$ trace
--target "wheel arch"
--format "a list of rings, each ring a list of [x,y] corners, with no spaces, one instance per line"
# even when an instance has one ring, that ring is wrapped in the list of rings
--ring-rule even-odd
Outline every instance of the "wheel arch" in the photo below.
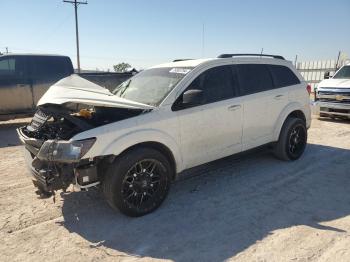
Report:
[[[101,155],[113,155],[118,156],[132,149],[139,147],[147,147],[155,149],[161,152],[167,157],[171,164],[174,169],[174,174],[180,173],[183,169],[183,163],[180,149],[174,138],[167,134],[159,130],[150,129],[146,130],[142,130],[135,132],[129,133],[117,138],[105,148],[102,150]]]
[[[292,117],[298,118],[302,120],[306,123],[307,119],[306,118],[306,114],[304,111],[302,106],[298,103],[290,103],[292,104],[287,105],[281,113],[275,125],[273,139],[274,141],[278,141],[282,127],[287,118]]]
[[[177,174],[176,161],[174,156],[171,150],[165,145],[159,142],[153,141],[146,141],[148,142],[143,142],[136,144],[133,145],[127,148],[119,154],[121,155],[125,154],[131,151],[132,150],[139,148],[151,148],[156,150],[163,154],[168,160],[173,170],[172,179],[175,179]]]

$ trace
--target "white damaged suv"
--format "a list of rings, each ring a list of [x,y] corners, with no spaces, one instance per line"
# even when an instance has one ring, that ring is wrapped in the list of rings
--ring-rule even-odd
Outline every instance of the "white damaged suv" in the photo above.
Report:
[[[211,59],[189,60],[177,60],[173,62],[156,66],[141,72],[122,84],[112,93],[105,89],[75,75],[65,78],[53,85],[38,103],[38,110],[30,124],[17,130],[20,138],[25,146],[25,155],[32,174],[33,181],[40,195],[49,195],[60,189],[65,190],[71,183],[83,189],[91,187],[101,187],[106,199],[111,206],[130,216],[140,216],[151,212],[161,205],[167,194],[171,183],[180,172],[202,164],[263,145],[271,145],[278,159],[287,160],[296,160],[303,154],[307,141],[307,131],[311,121],[307,84],[291,63],[280,56],[247,54],[227,54]]]

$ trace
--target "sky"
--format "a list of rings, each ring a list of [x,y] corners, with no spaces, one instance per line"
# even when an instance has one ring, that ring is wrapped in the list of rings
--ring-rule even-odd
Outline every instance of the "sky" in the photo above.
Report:
[[[123,1],[119,0],[88,0],[88,5],[80,5],[78,9],[81,65],[83,69],[98,69],[103,70],[112,69],[113,65],[122,62],[126,62],[139,69],[181,58],[215,57],[223,53],[260,53],[262,48],[264,53],[282,55],[293,62],[297,54],[298,61],[336,59],[340,50],[350,55],[350,0],[239,0],[146,0]],[[0,51],[4,52],[6,47],[13,53],[49,53],[69,55],[76,67],[76,53],[74,11],[73,5],[59,0],[0,0],[0,20],[1,26]]]

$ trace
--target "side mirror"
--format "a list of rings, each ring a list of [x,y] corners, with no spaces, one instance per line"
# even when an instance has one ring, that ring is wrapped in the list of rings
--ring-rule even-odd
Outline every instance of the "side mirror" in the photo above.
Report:
[[[194,89],[190,89],[183,93],[182,102],[182,104],[187,106],[188,105],[198,105],[202,103],[203,103],[203,92],[202,90]]]
[[[333,75],[332,75],[330,71],[328,71],[324,73],[324,79],[328,79],[332,78]]]

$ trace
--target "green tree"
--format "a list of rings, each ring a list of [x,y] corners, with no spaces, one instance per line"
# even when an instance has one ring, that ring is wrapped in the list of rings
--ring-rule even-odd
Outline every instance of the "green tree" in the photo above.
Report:
[[[126,71],[129,68],[131,68],[131,65],[127,63],[123,62],[118,64],[117,64],[113,66],[115,72],[121,72],[121,73]]]

